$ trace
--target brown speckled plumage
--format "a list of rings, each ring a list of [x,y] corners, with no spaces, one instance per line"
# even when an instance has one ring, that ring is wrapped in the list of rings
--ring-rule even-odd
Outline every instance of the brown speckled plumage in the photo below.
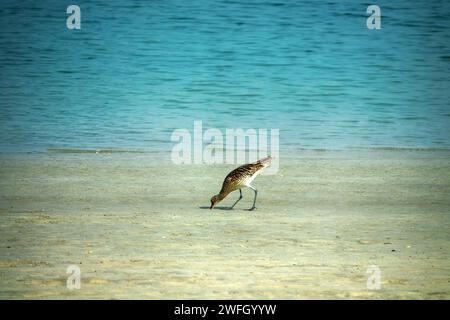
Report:
[[[255,163],[247,164],[243,165],[235,169],[228,174],[224,180],[220,194],[224,193],[227,194],[238,189],[243,186],[245,186],[245,181],[254,175],[258,171],[266,167],[259,161]]]
[[[269,165],[269,161],[273,158],[269,157],[259,160],[253,163],[243,165],[235,169],[228,174],[224,179],[220,193],[212,197],[211,202],[211,208],[213,208],[216,203],[222,200],[230,193],[236,190],[240,189],[240,198],[235,202],[231,208],[231,210],[238,201],[242,198],[241,188],[245,187],[249,187],[255,192],[255,196],[253,206],[250,210],[255,209],[257,190],[251,186],[251,183],[256,176],[265,168]]]

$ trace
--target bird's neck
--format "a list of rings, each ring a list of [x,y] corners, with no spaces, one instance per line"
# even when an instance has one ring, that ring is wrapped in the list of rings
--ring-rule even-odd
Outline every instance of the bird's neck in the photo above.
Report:
[[[226,192],[222,191],[217,195],[219,200],[220,201],[221,201],[227,196],[229,192]]]

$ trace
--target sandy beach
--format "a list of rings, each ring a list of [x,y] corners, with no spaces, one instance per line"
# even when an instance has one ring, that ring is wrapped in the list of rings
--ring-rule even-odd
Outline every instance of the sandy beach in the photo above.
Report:
[[[207,209],[210,197],[219,191],[223,178],[235,165],[174,165],[167,161],[167,156],[135,153],[90,153],[50,152],[39,154],[0,155],[0,299],[450,299],[450,152],[435,150],[385,150],[331,151],[300,151],[280,159],[280,171],[274,176],[259,176],[254,183],[259,191],[256,211],[249,212],[253,195],[251,190],[244,190],[244,198],[233,211],[223,210],[237,199],[238,193],[231,194],[215,211]],[[81,289],[69,290],[66,286],[69,265],[77,265],[81,271]],[[381,289],[367,289],[367,267],[376,265],[381,273]]]

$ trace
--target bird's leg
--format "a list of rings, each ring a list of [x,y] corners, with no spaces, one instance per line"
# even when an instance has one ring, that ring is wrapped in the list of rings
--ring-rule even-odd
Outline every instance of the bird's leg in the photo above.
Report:
[[[255,207],[257,195],[257,190],[253,187],[249,185],[248,187],[252,189],[254,192],[255,193],[254,197],[253,206],[248,210],[251,211],[253,210],[256,209],[256,205]]]
[[[242,195],[242,191],[243,190],[239,189],[240,195],[238,199],[230,208],[230,210],[233,209],[236,204],[241,200],[243,196]]]

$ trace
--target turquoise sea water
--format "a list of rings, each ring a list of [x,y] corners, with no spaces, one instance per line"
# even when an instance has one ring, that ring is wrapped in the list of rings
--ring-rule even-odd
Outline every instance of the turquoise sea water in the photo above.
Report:
[[[450,148],[450,2],[446,1],[325,1],[239,0],[227,1],[209,0],[187,1],[31,1],[1,0],[0,5],[0,152],[44,151],[50,148],[77,148],[81,149],[112,148],[148,150],[171,150],[170,135],[177,128],[193,129],[193,120],[202,120],[204,128],[280,128],[280,149],[335,149],[385,147],[401,147]],[[81,7],[81,30],[66,29],[66,7],[75,3]],[[381,6],[381,30],[369,30],[366,25],[368,4]]]

